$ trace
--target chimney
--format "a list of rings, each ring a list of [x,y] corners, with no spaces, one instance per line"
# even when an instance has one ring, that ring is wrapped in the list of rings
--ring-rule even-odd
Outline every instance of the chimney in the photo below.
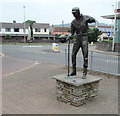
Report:
[[[13,23],[16,23],[15,19],[14,21],[13,19]]]

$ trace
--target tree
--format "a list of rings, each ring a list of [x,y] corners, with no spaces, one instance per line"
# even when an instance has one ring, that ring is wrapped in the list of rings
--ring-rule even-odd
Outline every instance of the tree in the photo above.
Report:
[[[34,23],[35,23],[37,22],[32,20],[28,20],[24,22],[27,23],[31,23],[29,24]]]
[[[5,39],[10,40],[8,39],[12,39],[11,35],[5,35]]]
[[[93,32],[92,31],[94,32],[88,35],[88,41],[89,43],[93,42],[97,42],[98,36],[102,34],[101,30],[100,32],[98,28],[92,28],[94,29],[89,29],[89,32]]]

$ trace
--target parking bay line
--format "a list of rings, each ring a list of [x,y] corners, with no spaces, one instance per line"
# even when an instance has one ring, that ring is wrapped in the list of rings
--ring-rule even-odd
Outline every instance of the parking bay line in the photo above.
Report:
[[[43,62],[34,61],[36,62],[32,65],[21,69],[7,74],[2,75],[3,77],[7,77],[14,74],[27,70]]]

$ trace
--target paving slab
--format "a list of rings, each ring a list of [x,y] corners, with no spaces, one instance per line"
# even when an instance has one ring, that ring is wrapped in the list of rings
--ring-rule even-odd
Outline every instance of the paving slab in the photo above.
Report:
[[[80,107],[75,107],[71,106],[68,104],[62,103],[57,100],[56,99],[56,82],[53,78],[53,76],[61,74],[67,74],[67,70],[64,65],[61,65],[53,63],[46,62],[42,62],[30,68],[16,73],[12,75],[3,76],[2,79],[2,110],[3,114],[118,114],[118,79],[113,77],[108,77],[100,76],[103,80],[100,82],[99,89],[98,97],[93,101],[89,102],[86,104]]]

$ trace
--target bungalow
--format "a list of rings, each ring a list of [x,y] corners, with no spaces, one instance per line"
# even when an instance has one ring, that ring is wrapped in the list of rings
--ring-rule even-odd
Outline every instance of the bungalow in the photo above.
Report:
[[[29,24],[27,23],[26,22],[24,27],[24,24],[22,23],[16,23],[16,21],[13,21],[13,23],[2,23],[1,21],[0,26],[0,38],[3,39],[4,39],[6,35],[10,35],[12,38],[24,40],[24,35],[26,40],[27,40],[28,32]],[[51,37],[54,38],[54,35],[49,34],[49,24],[45,23],[34,23],[33,26],[33,33],[34,39],[40,39],[45,38],[47,39]],[[23,28],[25,27],[25,29]]]

